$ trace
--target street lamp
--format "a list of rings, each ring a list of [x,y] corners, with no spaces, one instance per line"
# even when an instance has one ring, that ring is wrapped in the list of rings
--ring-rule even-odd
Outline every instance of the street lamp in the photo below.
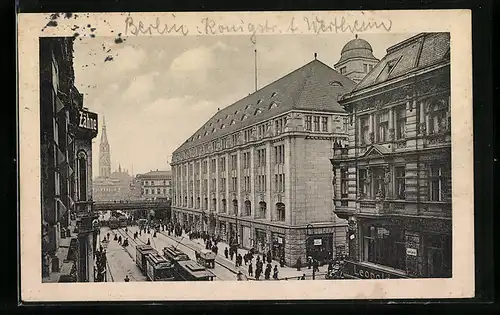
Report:
[[[311,224],[307,224],[306,229],[306,253],[311,251],[310,244],[310,239],[312,236],[312,232],[313,226]]]

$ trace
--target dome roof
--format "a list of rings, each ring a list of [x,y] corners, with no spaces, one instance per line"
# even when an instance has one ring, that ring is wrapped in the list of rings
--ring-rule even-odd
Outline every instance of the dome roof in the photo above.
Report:
[[[357,49],[365,49],[371,51],[369,52],[373,52],[373,50],[371,46],[367,41],[356,37],[356,38],[348,42],[343,48],[341,52],[341,54],[343,54],[348,51],[350,50]]]
[[[343,48],[341,52],[341,57],[337,64],[353,58],[363,58],[375,60],[379,61],[373,54],[373,50],[370,44],[365,40],[361,39],[356,37],[356,38],[348,42]]]

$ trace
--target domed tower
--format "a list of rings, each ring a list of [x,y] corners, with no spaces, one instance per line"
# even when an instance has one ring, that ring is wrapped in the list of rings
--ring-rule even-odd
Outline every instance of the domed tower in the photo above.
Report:
[[[350,79],[358,83],[368,74],[379,61],[373,54],[373,50],[370,44],[366,40],[360,39],[357,34],[354,39],[348,42],[343,48],[341,52],[341,59],[333,66],[336,70]]]

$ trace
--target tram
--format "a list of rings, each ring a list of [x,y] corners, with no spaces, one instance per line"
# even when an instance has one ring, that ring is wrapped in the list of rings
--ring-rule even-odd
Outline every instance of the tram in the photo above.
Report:
[[[150,253],[146,255],[146,271],[148,281],[174,281],[174,266],[172,262],[168,260],[157,252],[156,251]]]
[[[177,263],[174,267],[175,281],[213,281],[215,275],[203,266],[192,260],[186,260],[182,261],[177,261]]]
[[[190,260],[189,256],[185,253],[179,249],[171,245],[170,246],[164,247],[163,250],[163,255],[168,259],[175,263],[175,262],[182,261]]]
[[[157,252],[154,248],[149,245],[137,245],[136,248],[136,264],[144,275],[146,275],[147,271],[147,256],[152,253],[157,253]]]

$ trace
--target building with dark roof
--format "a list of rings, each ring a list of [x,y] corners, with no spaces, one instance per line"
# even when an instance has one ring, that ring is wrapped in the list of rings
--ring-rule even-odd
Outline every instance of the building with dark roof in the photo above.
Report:
[[[339,61],[334,65],[335,69],[350,79],[357,83],[361,81],[373,68],[379,61],[373,54],[373,50],[371,46],[367,41],[360,38],[356,35],[355,39],[351,40],[343,47]]]
[[[387,49],[387,54],[340,102],[349,114],[348,135],[348,146],[335,148],[332,163],[334,171],[334,211],[340,218],[347,219],[349,228],[347,239],[349,258],[346,262],[345,274],[358,278],[452,277],[451,251],[452,246],[451,229],[451,125],[450,68],[450,33],[422,33],[399,43]]]
[[[271,251],[275,260],[283,256],[287,265],[294,265],[299,257],[305,262],[308,255],[324,261],[345,245],[346,222],[337,218],[332,211],[331,190],[332,174],[329,160],[334,146],[346,140],[347,114],[338,102],[340,97],[354,88],[355,82],[316,59],[307,64],[227,107],[220,110],[177,149],[173,152],[172,163],[173,198],[172,207],[173,219],[189,229],[207,230],[233,245],[237,244],[245,248],[253,248],[262,253]]]
[[[138,174],[136,177],[136,181],[140,184],[140,188],[141,198],[145,200],[157,200],[161,199],[170,200],[172,192],[171,190],[172,172],[170,171],[161,171],[157,170],[142,174]]]

